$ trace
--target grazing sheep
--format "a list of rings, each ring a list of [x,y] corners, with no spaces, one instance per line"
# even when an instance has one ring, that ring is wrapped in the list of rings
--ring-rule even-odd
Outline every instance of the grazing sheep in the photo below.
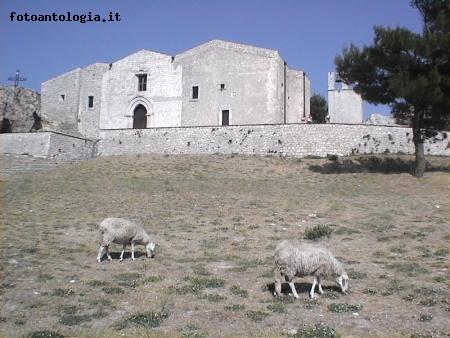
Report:
[[[139,244],[146,246],[147,257],[153,257],[155,252],[155,243],[153,239],[144,229],[142,225],[129,220],[118,218],[105,218],[100,224],[99,229],[101,237],[101,244],[98,252],[97,261],[100,262],[103,254],[103,249],[105,249],[108,259],[112,261],[108,248],[111,243],[121,244],[124,246],[120,256],[120,261],[122,261],[125,249],[127,244],[131,244],[131,254],[132,260],[135,260],[134,253],[134,245]]]
[[[321,284],[321,280],[326,277],[337,277],[336,282],[339,286],[342,292],[345,293],[348,287],[348,276],[342,266],[328,249],[320,246],[308,243],[302,243],[292,240],[285,240],[277,245],[274,255],[275,271],[275,288],[274,295],[278,297],[281,293],[281,284],[284,280],[288,282],[293,294],[295,298],[299,298],[294,285],[293,278],[296,276],[300,277],[313,275],[314,279],[310,293],[310,297],[313,298],[316,284],[318,284],[319,292],[321,295],[323,292]]]

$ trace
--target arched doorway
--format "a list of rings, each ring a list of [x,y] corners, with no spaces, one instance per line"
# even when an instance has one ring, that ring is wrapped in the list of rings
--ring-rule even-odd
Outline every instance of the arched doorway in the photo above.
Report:
[[[147,111],[145,107],[141,104],[140,104],[134,109],[133,124],[133,129],[143,129],[147,128]]]

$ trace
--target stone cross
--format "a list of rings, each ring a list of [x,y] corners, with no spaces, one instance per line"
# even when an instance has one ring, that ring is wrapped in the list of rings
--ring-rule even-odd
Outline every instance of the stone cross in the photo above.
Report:
[[[15,77],[8,77],[9,82],[10,81],[14,81],[14,86],[16,89],[20,81],[24,81],[28,80],[24,77],[20,77],[20,70],[16,70],[16,72]]]

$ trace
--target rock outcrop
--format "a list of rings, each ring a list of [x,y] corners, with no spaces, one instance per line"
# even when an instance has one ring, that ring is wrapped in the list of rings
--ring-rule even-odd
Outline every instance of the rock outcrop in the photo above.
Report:
[[[5,86],[0,86],[0,128],[2,133],[13,132],[27,132],[42,129],[46,121],[41,121],[40,114],[41,95],[35,91],[21,87]]]

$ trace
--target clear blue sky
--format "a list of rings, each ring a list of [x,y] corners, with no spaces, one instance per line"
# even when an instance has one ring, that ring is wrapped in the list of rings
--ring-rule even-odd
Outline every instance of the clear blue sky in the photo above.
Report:
[[[163,0],[0,0],[0,35],[2,39],[0,58],[0,84],[8,84],[7,78],[14,75],[16,69],[20,69],[27,80],[23,86],[39,90],[42,82],[62,73],[97,62],[113,62],[141,49],[146,49],[174,55],[213,39],[221,39],[278,50],[291,68],[304,70],[311,79],[313,92],[327,96],[327,72],[334,70],[334,58],[346,46],[352,42],[360,46],[373,42],[373,25],[394,26],[403,26],[417,32],[421,32],[421,20],[417,11],[409,6],[409,0]],[[10,12],[34,14],[66,14],[67,10],[74,14],[98,14],[106,17],[111,12],[120,14],[121,22],[92,23],[64,22],[10,22]],[[375,112],[388,113],[389,107],[366,105],[365,115]]]

